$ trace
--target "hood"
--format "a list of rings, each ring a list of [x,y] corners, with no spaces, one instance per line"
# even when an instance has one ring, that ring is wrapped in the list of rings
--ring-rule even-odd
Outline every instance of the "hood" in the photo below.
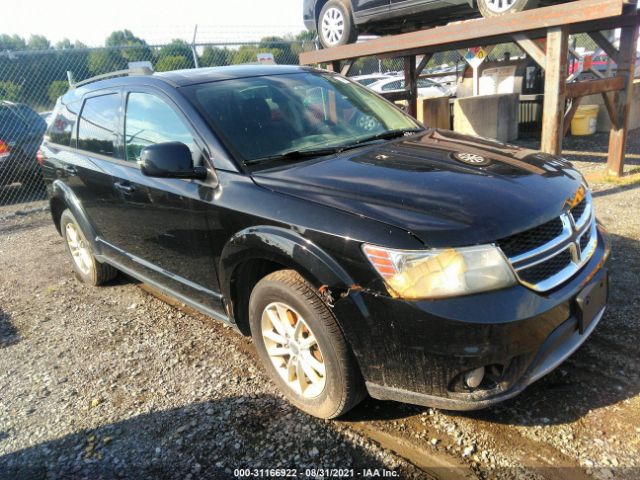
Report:
[[[424,133],[344,152],[338,155],[256,172],[252,175],[257,184],[271,190],[316,202],[404,229],[416,236],[426,245],[434,247],[471,245],[492,242],[544,223],[561,214],[568,200],[572,198],[582,183],[582,176],[566,161],[556,157],[489,140],[442,130],[429,130]]]

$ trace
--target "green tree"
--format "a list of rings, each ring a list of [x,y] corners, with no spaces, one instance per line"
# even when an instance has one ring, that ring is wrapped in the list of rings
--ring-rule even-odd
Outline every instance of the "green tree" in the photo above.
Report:
[[[155,70],[159,72],[193,68],[193,61],[181,55],[170,55],[161,57],[157,62],[155,66]]]
[[[98,75],[118,70],[126,69],[127,63],[125,59],[121,56],[117,50],[111,49],[102,49],[98,50],[93,50],[89,53],[87,61],[87,70],[92,75]]]
[[[175,39],[158,50],[157,61],[159,64],[163,58],[172,57],[182,57],[186,61],[188,65],[180,68],[192,68],[194,67],[192,50],[189,44],[183,40]],[[168,61],[168,64],[175,63],[176,59]]]
[[[127,62],[134,61],[152,60],[152,53],[145,40],[135,36],[131,31],[126,29],[124,30],[112,32],[106,40],[105,45],[108,47],[123,47],[119,49],[121,55]]]
[[[230,65],[233,58],[233,52],[226,48],[222,48],[209,46],[206,46],[203,51],[202,55],[200,57],[199,63],[201,67],[221,66]]]
[[[7,81],[2,81],[4,82],[0,82],[0,100],[16,102],[20,100],[22,91],[22,86],[15,83]]]
[[[0,34],[0,51],[11,50],[22,50],[26,49],[26,44],[25,40],[21,37],[17,35]]]
[[[71,39],[65,38],[56,43],[54,47],[55,49],[60,50],[64,50],[73,48],[73,45],[70,40]]]
[[[67,81],[59,80],[55,80],[49,85],[48,92],[48,96],[50,103],[54,104],[59,97],[65,94],[68,90],[69,85]]]
[[[47,50],[51,48],[50,41],[45,37],[41,35],[31,35],[26,45],[27,49],[32,50]]]

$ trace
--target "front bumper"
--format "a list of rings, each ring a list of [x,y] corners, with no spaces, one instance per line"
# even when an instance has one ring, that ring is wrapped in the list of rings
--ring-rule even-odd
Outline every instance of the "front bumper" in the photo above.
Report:
[[[585,287],[601,280],[606,274],[604,267],[609,254],[609,245],[605,233],[599,228],[598,246],[593,256],[578,274],[558,289],[541,295],[523,286],[470,296],[431,301],[408,302],[362,292],[350,295],[335,305],[335,312],[358,359],[369,392],[373,397],[454,410],[469,410],[483,408],[515,396],[531,384],[554,369],[579,348],[595,328],[604,314],[604,307],[600,309],[584,331],[580,333],[576,298]],[[465,388],[462,379],[463,373],[483,366],[494,372],[476,389]]]

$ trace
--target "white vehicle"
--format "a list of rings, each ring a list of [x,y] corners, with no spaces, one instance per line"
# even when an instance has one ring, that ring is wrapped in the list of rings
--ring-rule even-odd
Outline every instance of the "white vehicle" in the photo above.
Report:
[[[448,88],[432,80],[425,78],[418,78],[417,83],[419,97],[428,98],[446,96],[451,96]],[[369,88],[378,93],[387,93],[404,90],[405,86],[404,78],[400,77],[394,77],[379,81],[369,85]]]
[[[389,74],[384,74],[378,73],[374,74],[362,75],[351,77],[351,79],[365,86],[368,86],[379,81],[391,78],[395,78]]]

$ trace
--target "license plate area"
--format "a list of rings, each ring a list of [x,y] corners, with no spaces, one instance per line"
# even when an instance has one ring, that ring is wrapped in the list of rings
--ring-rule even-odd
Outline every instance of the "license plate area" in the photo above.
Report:
[[[576,310],[579,330],[581,334],[585,332],[593,320],[606,304],[608,296],[608,272],[604,268],[578,295],[576,299]]]

